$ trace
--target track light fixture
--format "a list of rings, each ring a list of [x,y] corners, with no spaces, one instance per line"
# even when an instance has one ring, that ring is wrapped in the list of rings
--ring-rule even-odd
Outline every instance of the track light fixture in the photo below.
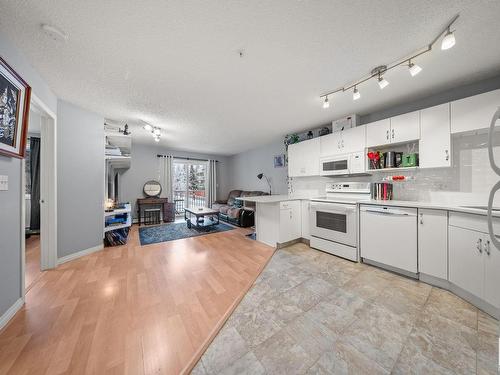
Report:
[[[442,40],[441,47],[442,50],[446,50],[452,48],[456,43],[454,32],[452,32],[450,28],[449,26],[445,35]]]
[[[456,22],[459,17],[459,13],[450,20],[446,26],[427,46],[422,48],[411,55],[398,60],[390,64],[377,67],[372,70],[370,74],[356,81],[332,91],[320,95],[320,97],[323,101],[323,108],[329,108],[329,96],[339,92],[344,92],[353,89],[353,100],[359,99],[360,95],[357,87],[361,84],[371,79],[376,78],[380,89],[383,89],[389,85],[389,81],[384,78],[385,74],[396,67],[403,66],[407,66],[412,78],[422,71],[421,67],[411,61],[422,55],[432,51],[439,39],[443,36],[441,43],[441,50],[447,50],[454,46],[456,42],[454,33],[451,29],[452,25]]]
[[[361,98],[361,94],[360,93],[356,86],[355,85],[353,92],[353,100],[357,100]]]
[[[149,132],[153,130],[153,127],[149,124],[145,124],[143,128],[147,131]]]
[[[328,96],[325,96],[323,103],[323,108],[325,109],[329,108],[330,104],[329,101]]]
[[[422,71],[422,68],[418,65],[413,63],[410,58],[408,66],[409,67],[409,71],[412,77],[416,76],[418,74]]]
[[[147,131],[151,133],[151,134],[154,138],[155,142],[159,142],[160,141],[161,133],[161,129],[157,127],[154,127],[149,124],[146,124],[142,127]]]

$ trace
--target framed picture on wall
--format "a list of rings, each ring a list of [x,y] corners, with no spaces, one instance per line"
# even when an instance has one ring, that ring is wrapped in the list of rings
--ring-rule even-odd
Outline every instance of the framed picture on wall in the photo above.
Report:
[[[281,155],[275,155],[274,158],[274,168],[281,168],[285,167],[285,155],[283,154],[279,154]]]
[[[20,158],[24,158],[27,134],[31,88],[0,56],[0,155],[5,155]]]

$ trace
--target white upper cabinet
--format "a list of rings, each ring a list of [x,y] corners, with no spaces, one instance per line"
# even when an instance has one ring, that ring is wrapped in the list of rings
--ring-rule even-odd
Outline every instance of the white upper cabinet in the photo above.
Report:
[[[320,156],[325,157],[334,155],[342,153],[341,148],[341,137],[339,132],[336,132],[320,137]]]
[[[399,143],[411,141],[419,139],[420,133],[420,111],[416,111],[396,116],[391,118],[390,143]]]
[[[450,103],[446,103],[435,107],[427,108],[421,111],[421,130],[419,148],[419,163],[421,168],[451,167],[451,147],[450,124]]]
[[[358,126],[353,128],[347,129],[341,132],[341,142],[342,150],[345,150],[345,153],[350,153],[360,151],[364,151],[366,144],[366,125],[361,125],[363,126]]]
[[[370,123],[366,125],[366,147],[371,147],[378,146],[391,143],[390,142],[391,119],[389,118]]]
[[[309,176],[319,176],[319,172],[320,166],[319,167],[320,147],[320,138],[313,138],[315,139],[308,140],[295,144],[289,145],[288,150],[288,171],[290,177]]]
[[[481,129],[488,128],[490,124],[492,116],[500,106],[500,89],[451,102],[451,133],[458,133]]]

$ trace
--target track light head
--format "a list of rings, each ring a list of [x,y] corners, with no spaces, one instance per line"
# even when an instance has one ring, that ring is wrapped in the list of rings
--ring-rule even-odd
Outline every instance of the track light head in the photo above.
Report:
[[[418,65],[411,62],[411,59],[409,62],[409,72],[411,75],[413,77],[420,73],[422,70],[422,68]]]
[[[355,85],[353,92],[353,100],[357,100],[361,98],[361,95],[356,86]]]
[[[383,89],[389,85],[389,83],[383,76],[379,75],[378,80],[378,84],[381,90],[382,89]]]
[[[155,128],[153,132],[155,136],[157,136],[161,135],[161,130],[159,128]]]
[[[443,50],[447,50],[453,47],[456,43],[454,32],[452,32],[449,27],[448,30],[444,37],[443,38],[441,45],[441,49]]]
[[[325,109],[329,108],[330,104],[329,101],[328,96],[325,96],[325,98],[323,104],[323,108]]]
[[[158,137],[155,137],[155,142],[159,142],[160,141],[160,137],[156,136]]]
[[[143,128],[147,131],[148,131],[148,132],[153,130],[152,126],[149,124],[145,124]]]

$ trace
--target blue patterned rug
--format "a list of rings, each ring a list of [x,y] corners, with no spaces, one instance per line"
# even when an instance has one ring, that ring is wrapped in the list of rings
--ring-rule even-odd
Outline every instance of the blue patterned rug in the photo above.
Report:
[[[185,222],[180,222],[176,223],[172,223],[148,227],[139,227],[139,236],[141,245],[145,245],[192,237],[213,233],[221,232],[235,229],[235,228],[222,222],[217,225],[198,230],[194,228],[189,229]]]

